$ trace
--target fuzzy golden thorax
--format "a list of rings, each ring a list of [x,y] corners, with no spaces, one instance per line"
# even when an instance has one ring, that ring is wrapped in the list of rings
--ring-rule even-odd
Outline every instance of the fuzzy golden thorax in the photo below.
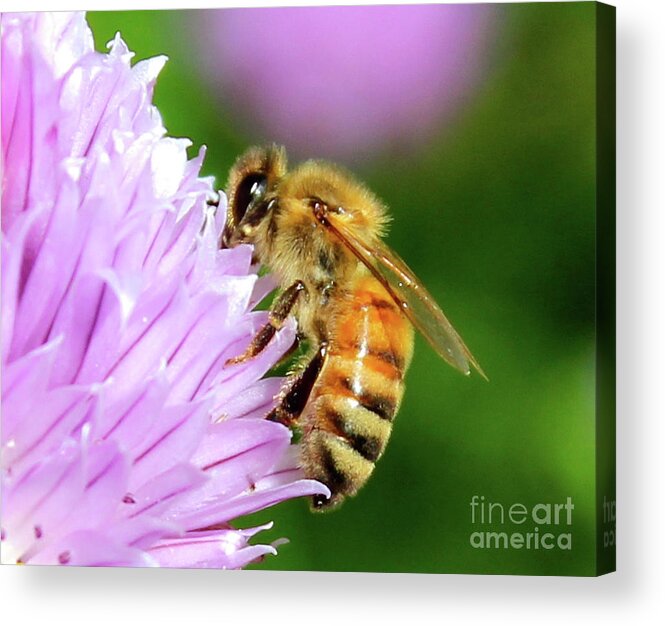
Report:
[[[262,149],[252,148],[241,157],[232,169],[227,190],[230,210],[226,236],[231,245],[242,242],[254,245],[256,259],[274,273],[283,288],[298,280],[305,282],[310,298],[323,291],[327,293],[335,284],[344,284],[358,264],[352,253],[327,229],[323,227],[315,215],[314,207],[317,202],[333,212],[362,240],[370,242],[383,235],[388,221],[385,208],[375,195],[343,169],[323,161],[306,161],[287,173],[285,153],[282,148],[272,146]],[[251,188],[255,189],[254,196],[250,192]]]

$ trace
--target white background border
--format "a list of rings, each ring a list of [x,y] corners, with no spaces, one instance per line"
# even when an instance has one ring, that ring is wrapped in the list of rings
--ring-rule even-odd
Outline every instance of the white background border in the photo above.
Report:
[[[63,568],[0,567],[0,615],[4,624],[43,623],[110,625],[172,623],[191,625],[235,623],[346,624],[393,622],[469,624],[571,624],[665,623],[663,559],[665,555],[664,424],[663,395],[665,372],[663,365],[665,316],[663,311],[665,231],[663,185],[665,178],[665,3],[661,0],[614,0],[618,10],[618,408],[618,573],[597,579],[537,578],[498,576],[461,576],[189,571]],[[47,1],[1,0],[2,11],[85,9],[186,8],[184,0]],[[265,6],[279,2],[197,0],[192,7]],[[288,5],[319,4],[323,2],[288,0]],[[335,0],[334,5],[354,2]]]

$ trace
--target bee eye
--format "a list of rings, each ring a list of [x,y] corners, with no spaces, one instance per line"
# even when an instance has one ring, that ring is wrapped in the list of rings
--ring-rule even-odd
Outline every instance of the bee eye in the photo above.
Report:
[[[267,189],[267,177],[260,173],[254,173],[247,176],[242,180],[237,189],[234,198],[232,209],[233,220],[236,225],[241,222],[251,204],[260,201]]]

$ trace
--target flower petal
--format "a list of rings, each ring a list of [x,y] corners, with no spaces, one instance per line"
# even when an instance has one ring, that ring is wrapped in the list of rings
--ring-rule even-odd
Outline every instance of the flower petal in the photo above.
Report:
[[[32,557],[30,563],[40,565],[63,565],[109,567],[150,567],[159,564],[144,551],[124,545],[107,534],[100,531],[86,530],[79,530],[52,543]]]
[[[180,515],[175,519],[188,529],[193,530],[210,526],[264,509],[291,498],[321,494],[330,497],[330,490],[324,485],[315,480],[303,479],[292,483],[249,493],[244,493],[228,500],[221,498],[198,511],[194,511]]]
[[[239,531],[221,530],[220,531],[188,533],[186,537],[177,539],[167,540],[159,543],[149,551],[161,566],[174,567],[204,567],[226,569],[238,569],[267,554],[277,554],[276,549],[269,545],[247,545],[246,538]]]
[[[273,405],[282,381],[261,379],[294,342],[295,324],[291,319],[261,354],[245,363],[227,367],[227,360],[243,352],[268,315],[250,310],[275,284],[272,278],[257,279],[250,246],[219,250],[226,212],[226,196],[213,193],[213,178],[199,176],[205,151],[188,161],[189,139],[168,138],[159,113],[151,101],[154,84],[166,60],[161,56],[131,65],[132,53],[117,34],[107,55],[96,53],[83,14],[2,14],[2,292],[2,554],[24,563],[145,566],[149,565],[239,567],[275,551],[274,546],[248,545],[251,537],[268,526],[241,531],[230,526],[234,516],[287,498],[325,491],[324,486],[303,479],[288,429],[263,419]]]

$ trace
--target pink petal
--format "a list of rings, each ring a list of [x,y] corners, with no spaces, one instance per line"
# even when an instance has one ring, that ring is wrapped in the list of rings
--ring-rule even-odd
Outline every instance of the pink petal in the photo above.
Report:
[[[161,566],[172,567],[211,567],[225,569],[238,569],[266,554],[276,554],[276,550],[272,546],[264,545],[248,546],[245,535],[239,531],[225,530],[218,531],[190,532],[185,537],[162,541],[150,550],[150,554],[158,561]]]
[[[48,545],[45,549],[38,552],[31,558],[31,564],[44,565],[66,565],[108,567],[148,567],[157,565],[154,559],[141,550],[124,545],[102,531],[84,530],[79,530]]]
[[[200,402],[180,406],[166,407],[162,412],[160,420],[156,423],[137,452],[132,471],[129,490],[133,492],[147,482],[150,477],[159,475],[174,466],[189,459],[198,446],[209,423],[207,402]]]
[[[330,490],[324,485],[316,481],[304,479],[293,483],[246,494],[244,493],[228,500],[220,498],[217,502],[212,502],[206,507],[200,510],[182,514],[176,521],[189,529],[193,530],[218,524],[274,505],[281,502],[292,498],[322,494],[330,498]]]
[[[223,407],[224,414],[219,419],[254,418],[263,418],[275,404],[275,400],[284,382],[282,378],[273,377],[259,380],[248,388],[243,393],[224,401]]]
[[[125,505],[122,513],[132,518],[147,513],[151,516],[161,515],[165,511],[173,506],[173,501],[206,482],[208,478],[202,471],[188,464],[179,464],[152,478],[146,483],[126,495],[123,501]]]
[[[221,498],[229,499],[246,490],[251,490],[270,468],[278,462],[289,445],[291,434],[286,427],[262,419],[254,420],[243,419],[224,422],[211,426],[192,459],[193,463],[203,471],[209,479],[201,488],[181,499],[171,514],[176,517],[188,510],[198,510]]]

